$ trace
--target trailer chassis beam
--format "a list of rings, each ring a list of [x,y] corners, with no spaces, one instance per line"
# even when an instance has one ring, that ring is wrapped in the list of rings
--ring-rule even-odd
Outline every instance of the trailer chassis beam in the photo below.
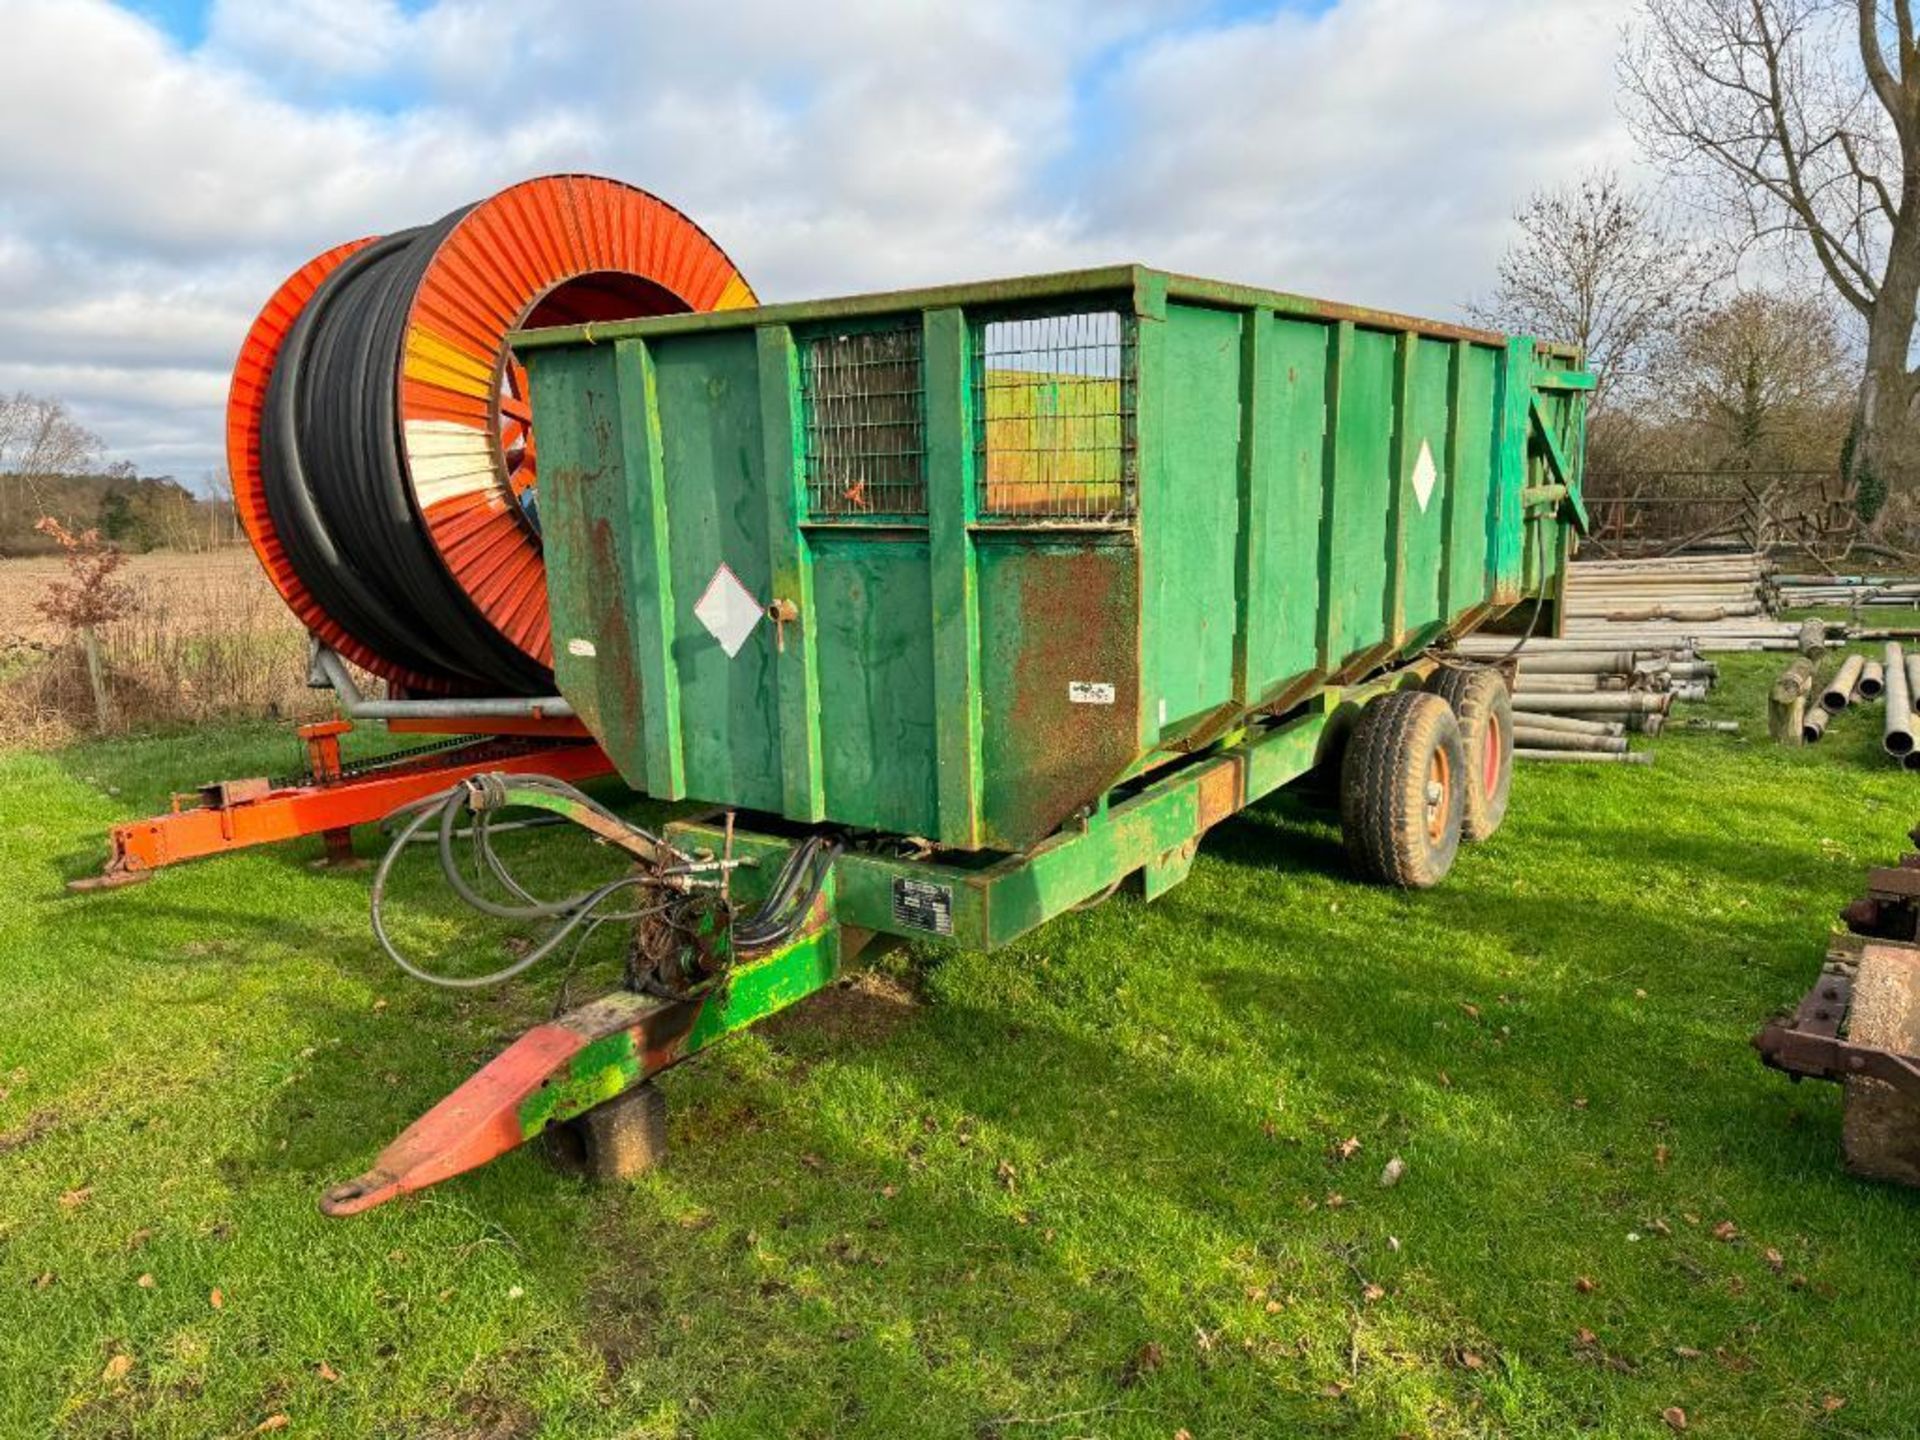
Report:
[[[81,891],[140,883],[165,866],[313,834],[325,837],[329,861],[351,860],[351,828],[381,821],[399,807],[481,773],[540,773],[576,783],[613,773],[613,766],[599,746],[583,740],[494,739],[383,765],[350,766],[343,761],[339,738],[352,729],[351,722],[331,721],[301,727],[310,772],[302,784],[276,785],[264,777],[218,782],[174,798],[170,812],[114,826],[109,833],[109,857],[101,874],[69,881],[69,889]]]

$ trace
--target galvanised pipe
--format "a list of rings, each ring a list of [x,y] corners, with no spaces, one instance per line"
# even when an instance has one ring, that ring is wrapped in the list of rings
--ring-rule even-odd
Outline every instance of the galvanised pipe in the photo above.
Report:
[[[1665,714],[1671,699],[1670,694],[1639,691],[1586,694],[1572,694],[1541,697],[1514,696],[1513,708],[1517,712],[1532,712],[1586,714]]]
[[[1911,692],[1908,682],[1908,671],[1902,647],[1898,642],[1888,642],[1884,648],[1882,667],[1885,679],[1885,711],[1883,719],[1883,748],[1888,754],[1897,758],[1906,756],[1915,749],[1911,708]]]
[[[1625,727],[1623,723],[1581,719],[1576,717],[1537,712],[1526,712],[1525,724],[1532,729],[1593,736],[1618,736],[1624,734]]]
[[[1859,692],[1863,698],[1870,700],[1878,698],[1885,688],[1883,664],[1878,661],[1868,660],[1863,667],[1858,684]]]
[[[1802,727],[1802,740],[1804,744],[1812,744],[1818,742],[1824,734],[1832,717],[1835,712],[1822,706],[1818,706],[1806,711]]]
[[[1860,679],[1865,665],[1865,658],[1858,654],[1848,656],[1820,696],[1821,706],[1829,712],[1836,713],[1846,708],[1850,701],[1854,688]]]
[[[315,643],[312,655],[312,667],[336,693],[341,709],[349,719],[477,718],[571,718],[575,713],[570,703],[560,696],[505,698],[437,699],[413,700],[370,700],[363,697],[341,658],[328,647]]]
[[[1544,749],[1615,753],[1626,753],[1628,741],[1623,737],[1577,735],[1553,730],[1540,730],[1515,723],[1514,744],[1523,749]]]
[[[1525,749],[1516,748],[1513,753],[1516,759],[1535,761],[1592,763],[1616,763],[1642,765],[1652,765],[1652,755],[1645,753],[1599,753],[1578,751]]]
[[[1520,674],[1569,674],[1624,673],[1635,668],[1635,652],[1626,650],[1533,654],[1524,649],[1518,659]]]

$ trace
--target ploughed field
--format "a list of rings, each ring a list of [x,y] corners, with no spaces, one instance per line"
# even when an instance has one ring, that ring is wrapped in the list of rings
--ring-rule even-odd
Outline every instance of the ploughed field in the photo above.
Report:
[[[1920,1196],[1848,1179],[1838,1165],[1839,1092],[1764,1072],[1746,1037],[1811,982],[1833,914],[1920,817],[1920,779],[1879,762],[1877,713],[1841,717],[1817,749],[1781,752],[1764,741],[1764,691],[1780,657],[1732,657],[1706,714],[1743,719],[1746,737],[1669,733],[1653,767],[1523,767],[1506,828],[1420,896],[1361,889],[1346,877],[1333,825],[1310,812],[1264,807],[1216,830],[1187,883],[1151,907],[1123,895],[994,956],[911,953],[670,1075],[671,1163],[630,1186],[597,1190],[554,1174],[530,1150],[361,1220],[325,1221],[314,1201],[557,1000],[610,982],[620,948],[610,926],[580,955],[504,992],[457,996],[408,981],[377,953],[365,922],[367,875],[310,870],[319,842],[187,867],[132,890],[70,898],[61,883],[98,865],[102,829],[199,780],[289,769],[286,732],[249,726],[0,758],[0,1434],[420,1436],[1528,1436],[1672,1434],[1745,1437],[1920,1433]],[[556,830],[503,836],[502,848],[556,892],[615,862]],[[403,882],[400,934],[421,952],[456,948],[477,968],[479,927]]]

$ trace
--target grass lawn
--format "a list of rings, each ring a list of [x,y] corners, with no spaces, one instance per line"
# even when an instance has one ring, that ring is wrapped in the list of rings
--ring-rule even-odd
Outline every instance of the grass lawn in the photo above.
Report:
[[[323,1220],[314,1201],[555,1001],[559,966],[500,993],[456,996],[409,982],[376,952],[365,922],[367,875],[309,870],[318,842],[186,867],[133,890],[69,897],[61,883],[98,865],[103,827],[160,805],[170,785],[289,767],[284,733],[243,728],[0,761],[0,1435],[623,1436],[1665,1436],[1670,1405],[1703,1437],[1920,1435],[1920,1196],[1847,1179],[1838,1162],[1839,1092],[1763,1071],[1747,1037],[1811,982],[1835,908],[1905,847],[1920,782],[1879,760],[1876,716],[1842,717],[1818,749],[1778,751],[1764,741],[1764,689],[1779,657],[1735,657],[1708,713],[1744,719],[1747,736],[1662,736],[1656,767],[1523,768],[1507,827],[1426,895],[1371,891],[1349,882],[1329,823],[1271,807],[1216,830],[1187,884],[1151,907],[1127,897],[1063,919],[1001,955],[911,953],[668,1076],[674,1157],[634,1185],[593,1190],[525,1153],[359,1220]],[[511,837],[556,890],[614,863],[550,830]],[[404,933],[477,954],[478,930],[426,902],[424,884]],[[573,993],[612,966],[618,939],[600,936]]]

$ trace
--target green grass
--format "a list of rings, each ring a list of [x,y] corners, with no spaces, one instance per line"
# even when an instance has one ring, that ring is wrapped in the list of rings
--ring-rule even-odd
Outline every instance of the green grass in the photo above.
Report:
[[[317,842],[185,867],[136,890],[72,897],[60,885],[97,864],[103,827],[161,804],[170,785],[287,767],[283,733],[245,728],[0,761],[0,1435],[236,1436],[282,1414],[292,1436],[1131,1436],[1664,1436],[1663,1408],[1681,1405],[1702,1437],[1920,1434],[1920,1196],[1850,1180],[1838,1163],[1839,1092],[1765,1072],[1746,1039],[1811,981],[1836,907],[1905,846],[1920,780],[1881,763],[1871,716],[1843,716],[1815,750],[1777,751],[1764,741],[1763,692],[1779,657],[1737,657],[1708,712],[1745,720],[1746,736],[1663,736],[1654,768],[1523,768],[1508,825],[1434,892],[1404,897],[1349,882],[1330,825],[1274,807],[1237,819],[1211,836],[1189,882],[1150,908],[1129,897],[1062,919],[1002,955],[907,956],[881,985],[834,991],[668,1076],[674,1156],[635,1185],[598,1190],[558,1177],[528,1152],[362,1219],[325,1221],[314,1200],[553,1003],[557,972],[503,993],[456,997],[408,982],[376,953],[365,924],[366,876],[309,870]],[[554,887],[613,862],[546,831],[514,837]],[[411,940],[461,944],[477,931],[415,903]],[[1393,1155],[1408,1165],[1397,1188],[1377,1183]]]

